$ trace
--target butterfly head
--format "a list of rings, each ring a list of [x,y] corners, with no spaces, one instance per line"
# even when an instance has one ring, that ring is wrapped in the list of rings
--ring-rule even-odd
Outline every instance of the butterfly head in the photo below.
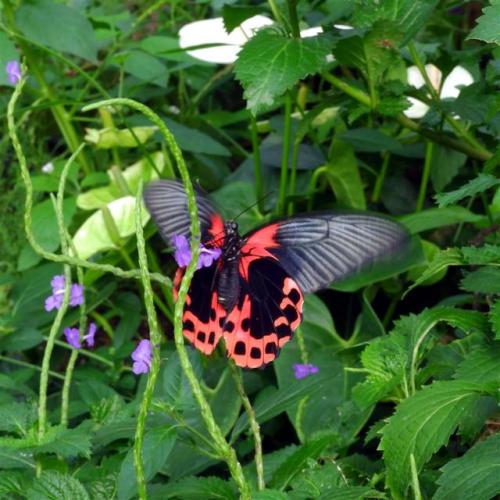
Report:
[[[239,235],[238,230],[238,225],[234,220],[226,221],[225,228],[227,236],[234,236]]]

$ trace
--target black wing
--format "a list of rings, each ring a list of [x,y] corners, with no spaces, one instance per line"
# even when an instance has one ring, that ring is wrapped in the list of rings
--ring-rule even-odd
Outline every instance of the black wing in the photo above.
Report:
[[[390,258],[408,246],[410,237],[406,229],[399,223],[381,216],[358,213],[323,213],[319,214],[299,216],[277,222],[274,238],[277,246],[268,250],[279,259],[280,264],[298,284],[303,292],[313,292],[351,275],[370,265]]]
[[[159,180],[151,183],[145,188],[144,197],[145,203],[163,238],[170,246],[172,235],[185,235],[189,240],[190,236],[190,221],[187,203],[187,197],[182,182],[175,180]],[[223,237],[224,225],[223,220],[200,189],[196,189],[196,199],[203,243],[211,238]]]

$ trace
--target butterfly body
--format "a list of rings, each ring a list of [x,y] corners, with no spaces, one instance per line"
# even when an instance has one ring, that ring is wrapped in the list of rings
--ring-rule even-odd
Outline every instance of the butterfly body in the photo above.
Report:
[[[236,221],[225,222],[202,193],[197,193],[196,199],[201,229],[201,243],[205,249],[220,249],[220,257],[208,267],[202,267],[196,271],[191,282],[183,314],[183,334],[194,346],[205,354],[211,354],[220,340],[224,338],[228,354],[240,367],[257,368],[274,360],[301,322],[305,293],[314,291],[352,274],[368,264],[389,256],[406,244],[409,236],[400,225],[383,217],[357,213],[326,213],[305,215],[274,222],[241,237]],[[157,181],[148,186],[145,193],[146,204],[167,244],[177,235],[185,235],[188,239],[190,223],[183,185],[176,181]],[[185,270],[179,267],[174,280],[175,295]]]

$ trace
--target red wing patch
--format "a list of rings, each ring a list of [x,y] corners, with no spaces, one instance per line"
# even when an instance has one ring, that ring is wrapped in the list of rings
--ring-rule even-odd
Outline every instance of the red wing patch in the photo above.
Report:
[[[277,262],[272,259],[261,258],[256,260],[252,258],[251,262],[246,266],[249,272],[248,277],[247,288],[234,308],[228,315],[223,324],[223,333],[228,353],[238,366],[249,368],[258,368],[273,361],[277,356],[281,348],[291,339],[293,331],[298,327],[302,319],[303,297],[299,288],[293,279],[288,276]]]
[[[209,355],[213,352],[222,335],[220,324],[226,313],[218,303],[217,298],[217,293],[213,286],[217,266],[214,265],[208,268],[203,268],[195,272],[190,288],[187,295],[183,313],[183,334],[195,347],[205,354]],[[174,299],[177,300],[177,292],[184,273],[184,269],[178,269],[174,279]]]

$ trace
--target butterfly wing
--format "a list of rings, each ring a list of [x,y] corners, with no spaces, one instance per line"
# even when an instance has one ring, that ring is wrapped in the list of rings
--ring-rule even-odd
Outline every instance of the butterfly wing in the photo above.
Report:
[[[275,258],[247,255],[240,258],[239,269],[241,283],[238,301],[223,322],[223,333],[228,354],[238,366],[249,368],[257,368],[274,360],[283,346],[291,337],[293,332],[298,326],[302,319],[303,296],[296,282],[292,279]]]
[[[182,183],[175,180],[159,180],[151,183],[145,188],[144,197],[145,203],[157,226],[161,235],[167,244],[171,246],[171,240],[174,235],[183,235],[190,239],[190,221],[187,202],[187,197]],[[220,247],[223,245],[224,221],[200,189],[196,189],[196,202],[200,224],[202,244],[208,241],[214,241],[214,246]]]
[[[248,253],[260,255],[269,255],[275,257],[288,274],[295,280],[303,293],[313,292],[356,273],[370,265],[389,258],[402,250],[408,245],[410,238],[406,229],[398,223],[382,216],[362,213],[323,213],[311,215],[304,215],[282,220],[257,230],[248,236],[246,245]]]

